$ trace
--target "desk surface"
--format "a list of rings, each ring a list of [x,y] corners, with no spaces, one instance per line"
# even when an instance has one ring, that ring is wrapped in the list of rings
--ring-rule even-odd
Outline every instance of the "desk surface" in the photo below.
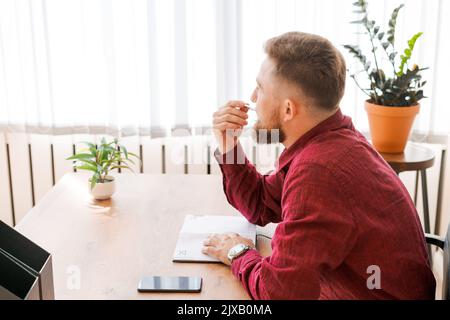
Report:
[[[237,211],[228,204],[222,189],[222,177],[211,175],[141,175],[117,174],[117,191],[111,200],[101,201],[94,201],[88,193],[87,175],[78,173],[65,175],[56,185],[27,215],[15,228],[20,232],[51,253],[53,257],[53,269],[56,299],[250,299],[241,285],[233,276],[229,267],[215,263],[204,264],[198,263],[173,263],[171,259],[185,214],[239,215]],[[136,288],[140,278],[145,275],[178,276],[203,276],[203,287],[201,293],[139,293]],[[264,256],[270,254],[270,241],[262,237],[258,237],[258,248]]]

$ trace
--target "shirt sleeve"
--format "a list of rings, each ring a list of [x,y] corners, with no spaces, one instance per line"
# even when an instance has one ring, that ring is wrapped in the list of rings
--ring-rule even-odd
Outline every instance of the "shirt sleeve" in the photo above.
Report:
[[[356,242],[356,235],[354,221],[347,204],[348,199],[339,183],[332,173],[325,168],[313,165],[307,165],[296,168],[292,176],[287,175],[283,201],[283,221],[278,226],[272,240],[272,255],[264,258],[254,249],[233,260],[232,272],[241,282],[246,290],[253,299],[319,299],[321,290],[320,280],[323,273],[339,267]]]
[[[223,175],[223,185],[225,194],[229,203],[241,213],[251,223],[263,226],[271,222],[281,222],[281,191],[282,183],[279,176],[275,174],[269,175],[261,175],[246,157],[241,145],[238,143],[235,148],[222,155],[217,149],[214,155],[218,162]]]

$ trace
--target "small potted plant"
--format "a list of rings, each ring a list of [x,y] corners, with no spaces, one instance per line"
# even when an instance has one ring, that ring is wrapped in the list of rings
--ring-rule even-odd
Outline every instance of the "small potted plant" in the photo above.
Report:
[[[366,0],[359,0],[353,4],[357,8],[354,12],[360,15],[359,20],[351,22],[361,26],[369,41],[371,49],[370,54],[372,58],[368,58],[357,45],[345,45],[344,47],[355,57],[363,69],[351,75],[357,86],[370,98],[364,103],[368,116],[372,143],[379,152],[392,153],[402,153],[406,145],[414,120],[420,109],[419,102],[424,96],[423,88],[427,81],[423,81],[420,72],[428,68],[420,68],[416,65],[409,69],[408,64],[417,40],[422,36],[422,32],[415,34],[408,42],[407,48],[399,55],[395,48],[395,35],[398,12],[405,6],[403,4],[393,10],[389,22],[387,32],[382,31],[375,21],[369,19],[367,9],[368,5]],[[364,89],[357,79],[358,74],[364,74],[370,85]],[[380,51],[385,57],[390,72],[385,72],[380,64],[382,60],[379,55]]]
[[[128,152],[124,146],[119,144],[118,140],[116,139],[109,143],[102,137],[100,146],[89,142],[81,142],[88,147],[80,150],[80,152],[66,159],[74,161],[74,167],[78,170],[85,170],[93,172],[88,184],[90,192],[96,200],[102,200],[109,199],[115,191],[116,187],[114,177],[108,174],[115,169],[126,169],[133,171],[128,164],[135,162],[130,158],[133,157],[140,161],[140,158],[132,152]]]

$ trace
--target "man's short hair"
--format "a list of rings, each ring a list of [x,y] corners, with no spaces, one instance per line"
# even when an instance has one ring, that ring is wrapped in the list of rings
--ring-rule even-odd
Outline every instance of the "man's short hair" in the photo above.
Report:
[[[280,77],[296,85],[298,85],[304,95],[312,100],[314,105],[324,110],[330,111],[336,109],[344,94],[345,89],[346,71],[346,65],[343,56],[329,40],[317,35],[299,32],[289,32],[270,39],[265,44],[264,49],[268,56],[274,60],[276,65],[275,74]]]

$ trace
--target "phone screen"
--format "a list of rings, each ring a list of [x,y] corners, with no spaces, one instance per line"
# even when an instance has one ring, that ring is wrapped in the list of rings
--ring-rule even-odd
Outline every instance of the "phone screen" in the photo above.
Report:
[[[143,292],[200,292],[202,284],[202,278],[198,277],[169,277],[153,276],[151,277],[145,277],[140,280],[138,287],[138,291]]]

